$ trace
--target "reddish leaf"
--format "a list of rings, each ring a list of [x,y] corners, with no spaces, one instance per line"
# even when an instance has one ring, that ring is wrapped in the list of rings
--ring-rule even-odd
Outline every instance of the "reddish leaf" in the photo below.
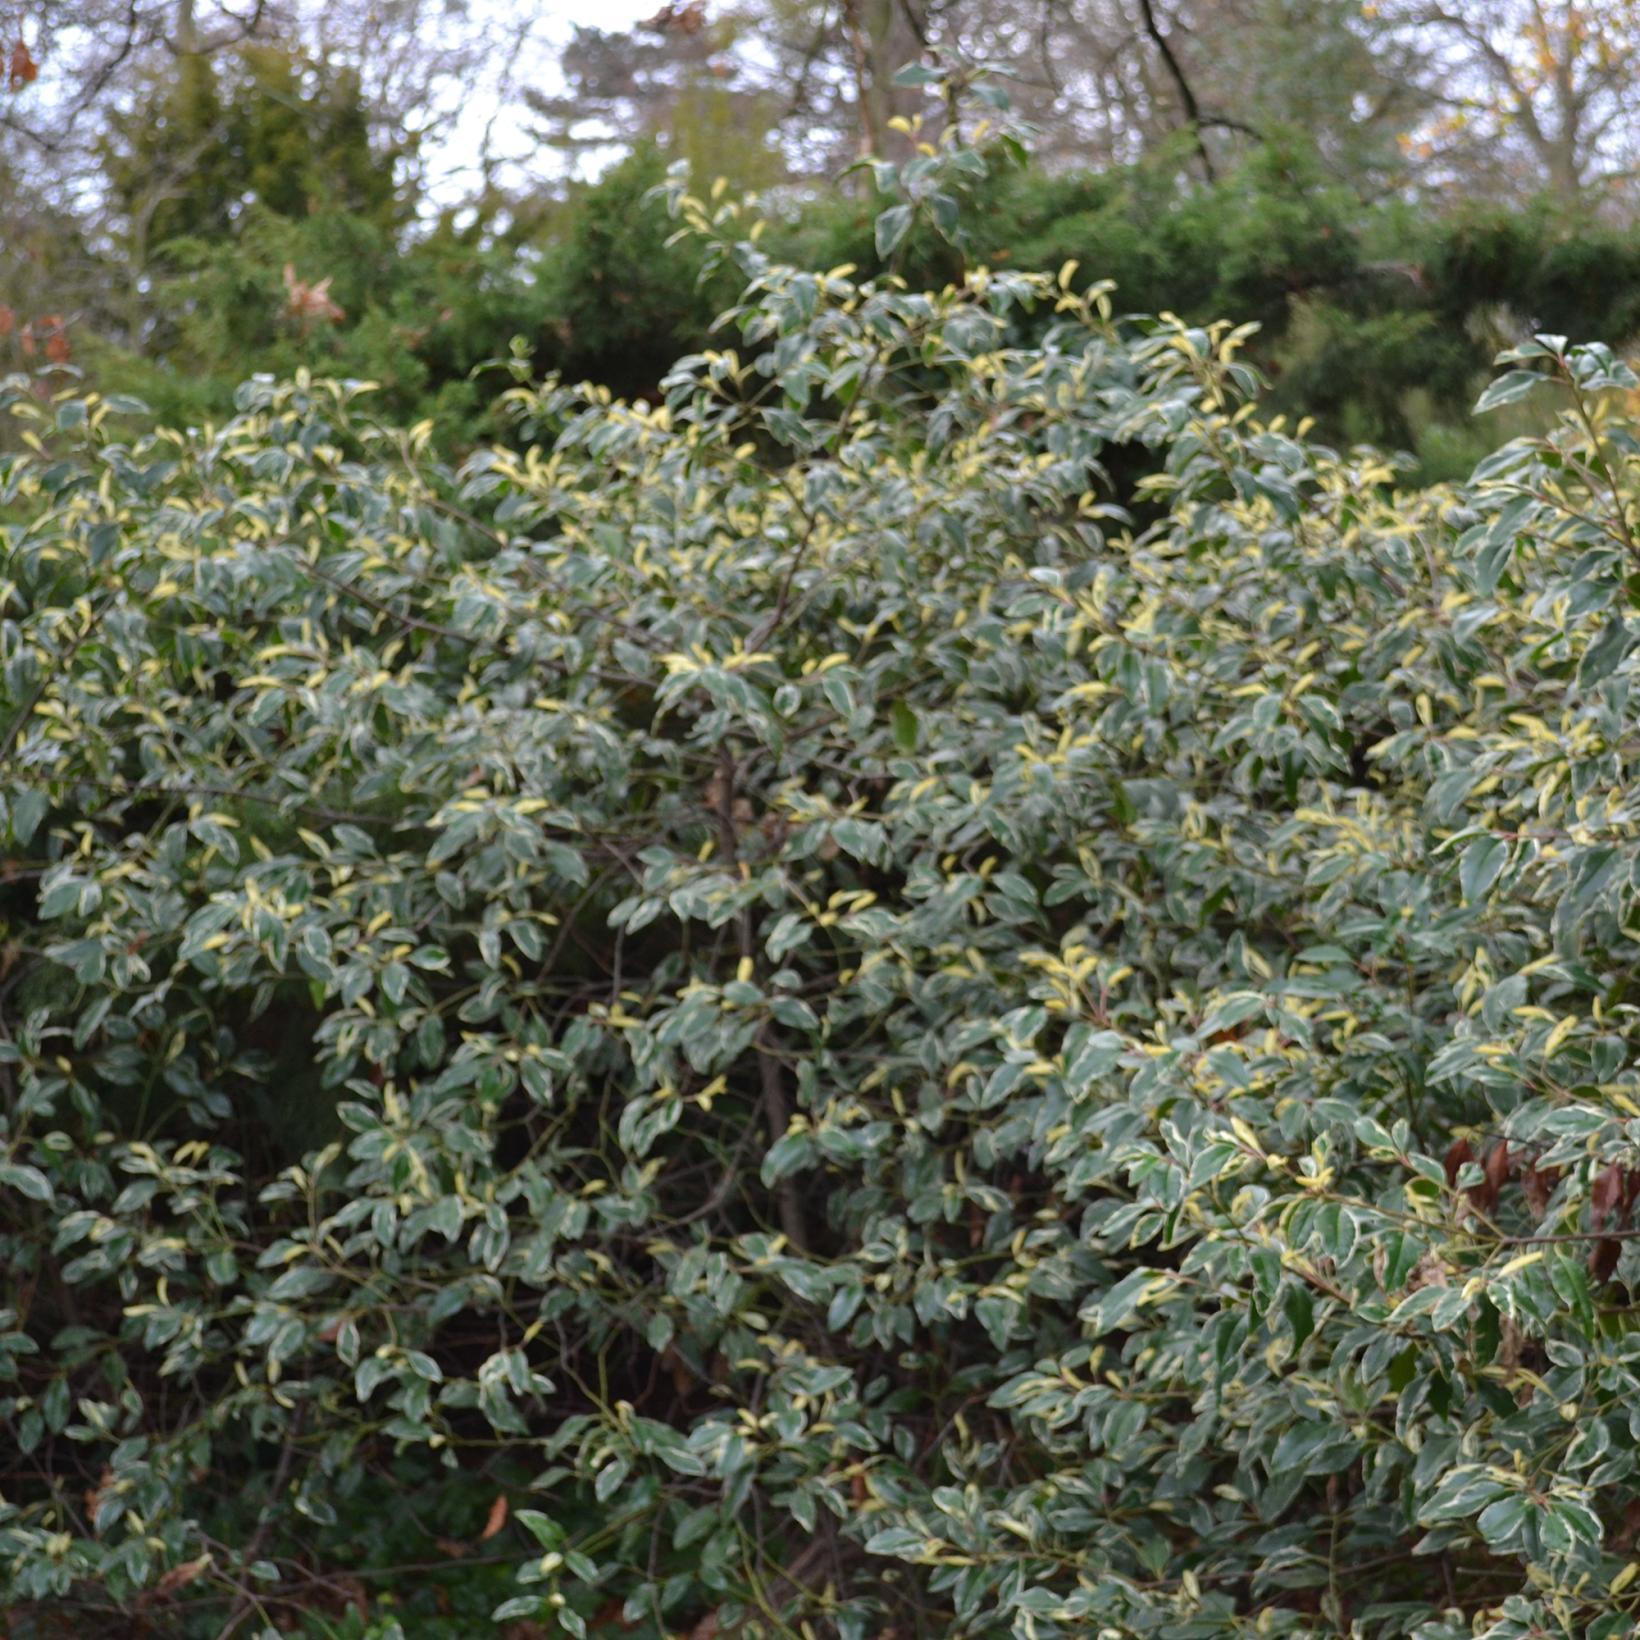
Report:
[[[1542,1170],[1531,1166],[1522,1173],[1522,1187],[1529,1207],[1535,1219],[1540,1220],[1545,1216],[1550,1200],[1562,1177],[1561,1171],[1557,1169]]]
[[[1497,1203],[1502,1185],[1508,1177],[1510,1164],[1509,1150],[1506,1142],[1501,1142],[1488,1150],[1482,1163],[1484,1176],[1481,1183],[1471,1188],[1468,1198],[1483,1211],[1490,1211]]]
[[[359,1578],[349,1575],[333,1576],[328,1580],[341,1596],[343,1611],[351,1609],[362,1620],[368,1620],[370,1615],[370,1598],[365,1585]]]
[[[1621,1252],[1621,1243],[1614,1238],[1603,1238],[1595,1243],[1589,1258],[1589,1270],[1599,1282],[1609,1280],[1615,1270]]]
[[[1623,1189],[1622,1169],[1614,1162],[1604,1168],[1595,1178],[1591,1192],[1591,1219],[1596,1228],[1602,1227],[1622,1199]]]
[[[315,320],[325,320],[338,324],[345,319],[345,313],[329,294],[331,280],[329,276],[315,283],[304,282],[297,276],[293,264],[286,263],[282,273],[287,292],[286,314],[307,324]]]
[[[1473,1159],[1474,1153],[1467,1139],[1459,1138],[1451,1144],[1445,1154],[1444,1163],[1447,1183],[1449,1187],[1455,1184],[1456,1179],[1463,1166]]]
[[[7,64],[6,74],[9,87],[14,92],[38,79],[38,68],[26,43],[19,41],[12,46]]]
[[[96,1518],[106,1491],[115,1481],[113,1469],[105,1465],[96,1487],[85,1492],[84,1499],[85,1512],[92,1525],[93,1532],[97,1532]]]
[[[156,1584],[154,1592],[159,1595],[166,1595],[186,1587],[202,1575],[211,1563],[211,1557],[208,1553],[192,1561],[173,1567],[163,1574]]]
[[[504,1494],[497,1494],[490,1508],[485,1526],[480,1534],[480,1542],[495,1537],[503,1528],[508,1518],[509,1509],[508,1500]]]
[[[706,21],[704,0],[668,0],[656,13],[639,24],[640,28],[659,33],[679,32],[688,35],[699,33]]]

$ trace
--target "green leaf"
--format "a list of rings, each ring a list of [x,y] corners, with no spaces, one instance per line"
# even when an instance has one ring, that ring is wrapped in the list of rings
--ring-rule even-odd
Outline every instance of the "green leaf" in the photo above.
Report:
[[[918,720],[914,711],[903,701],[895,701],[892,710],[893,739],[898,748],[908,754],[915,752],[918,742]]]
[[[27,847],[49,809],[48,800],[42,792],[29,789],[15,790],[10,800],[11,829],[14,842],[21,848]]]
[[[905,204],[890,207],[879,214],[875,223],[875,245],[878,256],[886,259],[895,251],[904,239],[911,225],[913,214],[912,206]]]
[[[1477,1522],[1480,1531],[1494,1551],[1501,1551],[1515,1539],[1531,1513],[1530,1499],[1517,1495],[1499,1499],[1489,1505],[1480,1513]]]
[[[1472,904],[1482,900],[1503,871],[1510,855],[1510,843],[1505,839],[1491,834],[1473,839],[1465,848],[1460,858],[1459,873],[1460,886],[1465,900]]]
[[[1622,663],[1632,644],[1624,616],[1619,613],[1613,615],[1586,649],[1578,668],[1578,683],[1581,688],[1590,688],[1612,675]]]
[[[1538,372],[1525,370],[1512,370],[1495,379],[1483,392],[1474,407],[1474,414],[1482,414],[1505,405],[1516,402],[1538,391],[1547,384],[1548,378]]]
[[[12,1162],[0,1162],[0,1188],[12,1190],[34,1201],[49,1204],[54,1200],[54,1193],[47,1177],[40,1169],[28,1164]]]
[[[514,1512],[512,1518],[524,1526],[543,1549],[552,1550],[562,1548],[567,1538],[563,1528],[542,1511],[530,1509],[521,1509]]]

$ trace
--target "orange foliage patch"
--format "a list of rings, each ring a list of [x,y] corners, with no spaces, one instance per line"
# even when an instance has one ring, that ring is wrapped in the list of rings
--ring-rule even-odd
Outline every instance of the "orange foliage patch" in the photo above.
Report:
[[[339,324],[346,318],[345,312],[330,296],[331,276],[314,283],[309,283],[298,278],[293,265],[288,263],[284,266],[283,275],[287,293],[284,313],[309,325],[317,319]]]

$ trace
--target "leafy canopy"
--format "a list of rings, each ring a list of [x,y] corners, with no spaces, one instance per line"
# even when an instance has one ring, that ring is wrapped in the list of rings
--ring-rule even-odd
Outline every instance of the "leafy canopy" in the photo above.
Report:
[[[519,441],[447,465],[422,430],[376,426],[355,384],[252,382],[230,423],[187,435],[145,429],[123,402],[5,392],[22,445],[1,460],[0,747],[5,752],[0,1207],[11,1293],[0,1323],[0,1589],[13,1610],[162,1613],[177,1633],[298,1629],[323,1596],[328,1525],[381,1476],[429,1459],[512,1500],[494,1541],[519,1567],[500,1617],[577,1635],[620,1617],[639,1633],[993,1636],[1617,1636],[1635,1622],[1640,1343],[1628,1301],[1636,1183],[1634,650],[1639,450],[1621,415],[1635,379],[1605,351],[1534,341],[1488,398],[1558,392],[1566,412],[1547,439],[1511,444],[1462,486],[1397,497],[1390,466],[1259,421],[1235,330],[1115,317],[1104,288],[981,268],[939,291],[769,261],[732,205],[677,199],[747,282],[727,346],[679,361],[653,405],[519,382]],[[1103,469],[1147,473],[1121,510]]]

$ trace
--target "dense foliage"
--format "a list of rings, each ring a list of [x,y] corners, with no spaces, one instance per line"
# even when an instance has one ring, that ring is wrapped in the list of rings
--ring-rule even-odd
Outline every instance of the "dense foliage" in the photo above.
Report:
[[[1238,331],[1114,317],[1106,291],[1060,276],[973,270],[943,290],[802,271],[760,253],[734,207],[675,202],[748,281],[737,346],[684,358],[649,405],[519,379],[517,440],[450,462],[344,382],[253,383],[215,431],[153,432],[125,402],[5,389],[19,445],[0,461],[0,752],[4,753],[0,1251],[13,1277],[0,1327],[0,1594],[21,1632],[390,1632],[349,1554],[361,1514],[411,1513],[517,1572],[498,1609],[515,1632],[884,1636],[1617,1636],[1640,1612],[1640,1343],[1629,1302],[1636,1189],[1634,703],[1640,449],[1623,419],[1635,379],[1603,349],[1530,342],[1488,397],[1560,396],[1553,432],[1509,445],[1463,485],[1405,497],[1381,457],[1334,453],[1256,415]],[[903,179],[934,213],[956,152]],[[912,224],[893,212],[878,225],[886,257]],[[1147,475],[1118,498],[1104,470]]]
[[[410,423],[432,418],[446,444],[470,444],[499,430],[487,419],[498,385],[483,367],[519,336],[540,370],[597,382],[624,394],[652,393],[675,358],[705,338],[716,312],[735,290],[701,285],[698,250],[669,242],[672,224],[649,195],[666,177],[659,153],[647,147],[561,201],[515,218],[502,233],[490,213],[447,212],[412,235],[381,213],[342,206],[342,188],[321,188],[288,212],[250,186],[227,231],[191,231],[159,241],[136,318],[121,310],[71,327],[75,363],[101,392],[140,395],[167,424],[188,425],[229,417],[238,384],[249,374],[289,375],[299,369],[375,383],[378,413]],[[286,268],[308,283],[322,281],[335,311],[315,319],[291,308]],[[172,206],[176,215],[206,212],[216,196],[202,184]]]
[[[132,302],[71,325],[74,357],[101,391],[136,393],[171,425],[225,419],[245,375],[302,369],[377,382],[380,414],[411,423],[432,416],[444,442],[478,440],[495,387],[480,367],[522,336],[538,369],[652,396],[671,360],[710,341],[712,317],[736,293],[731,285],[700,286],[700,255],[689,242],[669,244],[664,212],[644,196],[666,176],[662,154],[644,146],[597,181],[534,209],[481,206],[408,232],[379,199],[370,210],[339,206],[352,170],[371,161],[362,145],[284,166],[296,196],[282,202],[252,175],[201,173],[149,234],[152,263]],[[1363,204],[1297,142],[1268,145],[1211,187],[1189,181],[1170,157],[1096,173],[1005,172],[987,183],[965,260],[926,225],[914,231],[898,259],[907,278],[937,287],[974,265],[1040,268],[1078,260],[1081,280],[1112,279],[1123,302],[1205,323],[1227,313],[1260,325],[1247,350],[1268,379],[1270,410],[1315,417],[1323,437],[1414,453],[1417,479],[1458,478],[1500,441],[1498,428],[1468,418],[1495,351],[1541,328],[1620,346],[1640,333],[1640,238],[1543,200],[1432,213],[1396,202]],[[880,199],[841,193],[784,204],[770,224],[769,245],[794,264],[881,271],[873,239]],[[315,325],[287,309],[285,265],[309,280],[328,279],[341,318]],[[330,106],[317,92],[303,129],[323,133]],[[224,217],[223,192],[253,202]],[[249,118],[243,122],[265,144],[274,137]]]
[[[1640,203],[1628,115],[1640,83],[1640,4],[1631,0],[1498,0],[939,0],[665,0],[624,28],[579,0],[584,15],[430,0],[287,0],[206,19],[191,0],[58,0],[0,26],[0,366],[73,365],[97,391],[142,396],[168,426],[225,420],[242,379],[298,369],[379,382],[378,414],[411,425],[431,417],[446,451],[496,436],[484,414],[494,394],[471,372],[523,335],[538,368],[649,395],[672,358],[706,344],[710,319],[734,293],[698,291],[690,256],[666,251],[658,221],[637,204],[656,167],[765,191],[785,220],[770,238],[789,262],[874,270],[870,190],[836,184],[859,155],[909,160],[915,119],[937,132],[950,108],[894,73],[904,63],[995,66],[1010,75],[1039,169],[990,188],[971,249],[985,265],[1051,269],[1071,257],[1145,311],[1260,320],[1248,353],[1272,382],[1270,408],[1314,419],[1323,440],[1412,451],[1419,481],[1456,479],[1529,418],[1478,428],[1466,416],[1493,354],[1541,329],[1623,346],[1640,331]],[[938,286],[963,270],[939,245],[920,242],[901,269]]]

